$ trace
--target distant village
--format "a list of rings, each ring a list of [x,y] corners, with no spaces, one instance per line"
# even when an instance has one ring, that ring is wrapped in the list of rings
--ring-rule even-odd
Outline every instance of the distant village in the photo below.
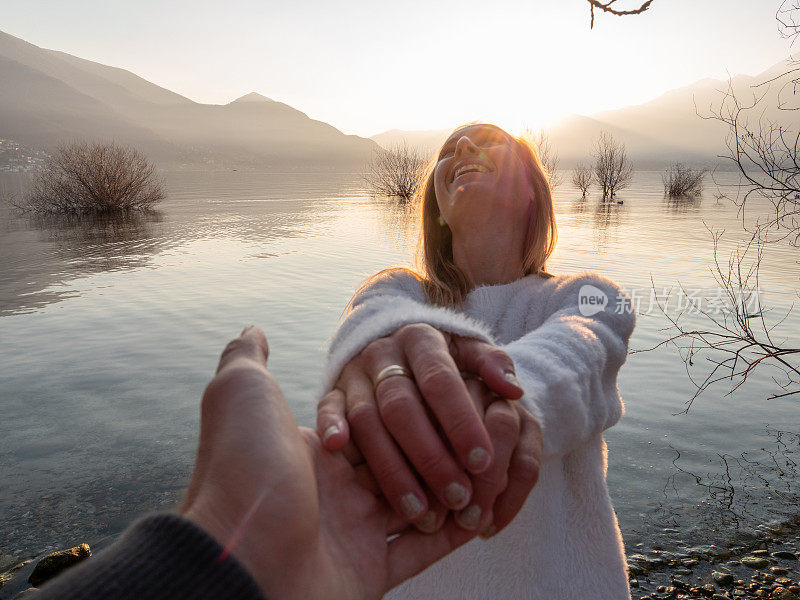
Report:
[[[0,171],[11,172],[31,172],[41,169],[49,155],[45,152],[26,147],[10,139],[0,138]]]

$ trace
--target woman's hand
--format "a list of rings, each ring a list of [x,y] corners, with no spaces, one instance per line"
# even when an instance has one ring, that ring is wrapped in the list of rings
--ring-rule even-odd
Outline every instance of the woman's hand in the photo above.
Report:
[[[481,415],[493,443],[494,459],[491,468],[483,473],[469,477],[474,492],[467,508],[454,513],[455,521],[464,529],[480,532],[483,537],[490,537],[504,528],[520,510],[537,480],[543,444],[541,429],[537,420],[518,403],[499,399],[479,379],[472,377],[465,382],[477,412]],[[381,490],[370,470],[363,456],[351,441],[342,449],[346,458],[355,467],[362,485],[377,495],[381,494]],[[428,496],[429,508],[426,518],[416,524],[419,529],[426,532],[437,531],[445,522],[451,511],[441,505],[436,498]]]
[[[521,508],[538,478],[543,443],[540,424],[520,403],[499,399],[479,379],[469,378],[466,384],[477,410],[482,416],[493,443],[494,461],[490,469],[478,475],[472,476],[473,495],[468,507],[455,515],[456,522],[466,529],[480,531],[483,537],[490,537],[504,528]]]
[[[492,469],[495,443],[461,376],[462,371],[476,373],[494,393],[505,399],[518,399],[523,393],[514,374],[513,362],[505,353],[485,342],[445,334],[426,324],[413,324],[402,327],[391,335],[374,341],[346,365],[334,390],[323,398],[318,408],[317,427],[328,450],[340,450],[351,438],[364,457],[380,489],[391,505],[409,521],[430,529],[443,520],[442,510],[429,514],[438,505],[430,506],[417,472],[443,509],[461,510],[468,507],[474,489],[468,473],[479,475]],[[378,374],[388,365],[400,365],[413,373],[413,378],[393,376],[373,386]],[[441,425],[443,436],[436,430]]]

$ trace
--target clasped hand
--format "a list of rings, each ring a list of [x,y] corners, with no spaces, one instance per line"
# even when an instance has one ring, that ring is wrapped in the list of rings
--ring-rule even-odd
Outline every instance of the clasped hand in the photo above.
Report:
[[[199,445],[195,469],[180,513],[217,539],[225,549],[221,559],[231,554],[250,572],[267,598],[312,600],[318,598],[375,599],[473,537],[475,533],[462,529],[452,521],[432,535],[420,533],[399,518],[384,500],[362,486],[357,472],[339,452],[325,451],[315,430],[299,428],[275,380],[265,367],[268,354],[268,344],[261,329],[250,327],[228,345],[221,358],[217,372],[203,394]]]
[[[361,483],[377,494],[382,494],[398,514],[424,532],[435,532],[443,526],[452,511],[459,526],[488,538],[504,528],[519,511],[537,479],[542,449],[541,429],[537,420],[516,401],[525,394],[516,378],[512,359],[499,349],[483,341],[451,335],[422,323],[403,326],[392,334],[374,341],[346,365],[333,390],[318,405],[317,430],[327,450],[341,450],[356,469]],[[414,377],[392,376],[374,385],[378,374],[389,365],[404,366]]]

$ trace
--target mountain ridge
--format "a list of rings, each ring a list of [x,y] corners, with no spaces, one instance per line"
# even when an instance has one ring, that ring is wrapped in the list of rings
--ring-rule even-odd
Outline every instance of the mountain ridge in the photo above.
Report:
[[[589,159],[594,141],[601,131],[608,131],[625,144],[629,155],[638,168],[662,168],[671,162],[680,161],[695,165],[729,168],[730,162],[718,157],[726,152],[725,141],[728,131],[727,127],[718,121],[700,117],[709,115],[711,107],[718,106],[728,86],[728,81],[707,77],[684,86],[666,91],[645,102],[586,115],[574,114],[568,116],[546,129],[551,143],[559,156],[561,168],[569,168]],[[385,148],[403,141],[427,154],[432,154],[445,140],[452,130],[405,130],[392,129],[369,137]],[[739,74],[732,77],[730,83],[741,98],[752,90],[751,86],[786,71],[788,62],[783,59],[756,75]],[[765,114],[776,120],[787,118],[772,109]],[[767,106],[776,105],[772,100]]]
[[[331,124],[313,119],[296,108],[253,91],[222,105],[199,103],[149,81],[129,71],[38,46],[0,31],[0,99],[0,136],[43,150],[50,150],[64,142],[80,139],[114,140],[138,146],[162,166],[177,167],[280,169],[362,169],[379,146],[387,147],[404,140],[432,155],[451,130],[388,130],[367,138],[344,133]],[[589,115],[570,115],[547,130],[564,168],[588,159],[592,145],[601,131],[608,131],[624,143],[638,168],[657,167],[676,161],[710,166],[721,163],[727,127],[712,119],[702,119],[697,113],[706,114],[721,98],[729,82],[704,77],[688,85],[669,90],[645,102]],[[754,76],[739,74],[729,80],[739,94],[752,91],[752,85],[786,69],[785,59]]]
[[[225,105],[201,104],[152,83],[129,71],[80,58],[55,50],[44,49],[0,31],[0,78],[6,85],[0,86],[0,136],[43,150],[51,150],[63,143],[78,139],[115,141],[138,146],[161,165],[170,168],[220,168],[353,170],[363,168],[377,146],[372,140],[343,133],[330,124],[309,118],[306,114],[288,105],[251,92]]]
[[[262,102],[276,102],[272,99],[267,97],[260,94],[256,92],[251,92],[237,98],[228,104],[244,103],[255,102],[261,103]]]

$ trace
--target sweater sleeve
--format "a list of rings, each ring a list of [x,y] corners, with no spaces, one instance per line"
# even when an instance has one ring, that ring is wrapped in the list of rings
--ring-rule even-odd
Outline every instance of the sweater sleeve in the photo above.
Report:
[[[390,334],[404,325],[415,323],[426,323],[441,331],[494,343],[494,339],[488,327],[460,312],[447,308],[428,304],[420,281],[414,273],[406,269],[394,269],[374,279],[358,292],[354,298],[347,316],[331,341],[326,365],[323,374],[323,394],[332,388],[345,365],[372,341]]]
[[[214,538],[190,521],[168,512],[145,517],[130,527],[119,540],[96,555],[71,568],[43,586],[36,596],[37,600],[74,600],[90,598],[97,600],[205,600],[265,600],[250,574],[232,556],[223,554],[223,549]]]
[[[545,458],[567,454],[592,437],[615,424],[623,414],[624,408],[617,384],[618,371],[626,359],[629,339],[635,326],[635,317],[630,300],[612,280],[590,271],[552,281],[555,287],[544,299],[546,317],[542,324],[514,341],[499,347],[509,354],[515,363],[517,375],[525,391],[522,403],[538,420],[542,428]]]

